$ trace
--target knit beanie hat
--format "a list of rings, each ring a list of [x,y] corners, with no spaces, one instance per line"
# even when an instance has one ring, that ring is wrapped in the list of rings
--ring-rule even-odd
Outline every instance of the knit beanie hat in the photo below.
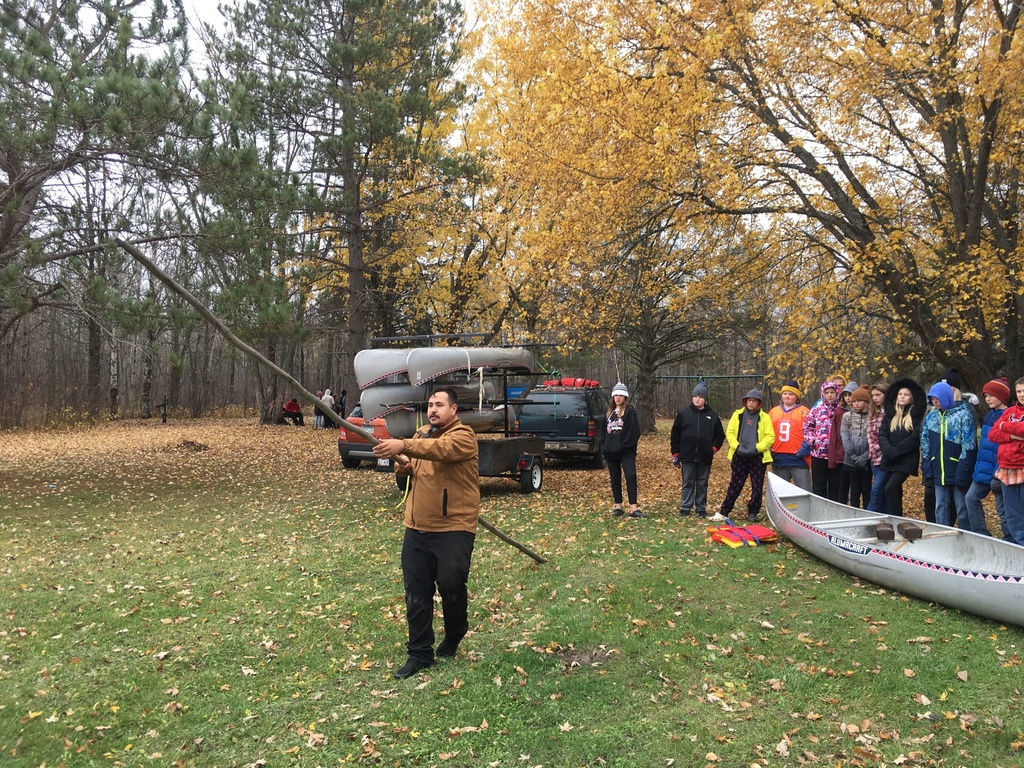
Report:
[[[760,390],[756,388],[751,388],[744,397],[744,402],[748,399],[755,399],[759,401],[759,402],[763,402],[762,394]]]
[[[699,381],[694,387],[692,393],[692,397],[700,397],[706,399],[707,401],[709,392],[707,383],[703,381]]]
[[[625,384],[621,382],[617,382],[611,392],[611,396],[621,395],[629,397],[629,392]]]
[[[992,380],[985,384],[982,390],[984,394],[988,394],[996,398],[1001,402],[1008,405],[1011,397],[1011,392],[1008,380],[1005,376]]]
[[[798,385],[797,381],[793,380],[789,380],[781,389],[782,394],[788,392],[794,394],[799,399],[803,394]]]
[[[870,402],[870,390],[865,386],[860,386],[851,394],[851,402],[861,401],[866,402]]]
[[[962,388],[960,375],[956,368],[952,367],[946,369],[940,378],[940,380],[945,382],[955,389],[960,389]]]

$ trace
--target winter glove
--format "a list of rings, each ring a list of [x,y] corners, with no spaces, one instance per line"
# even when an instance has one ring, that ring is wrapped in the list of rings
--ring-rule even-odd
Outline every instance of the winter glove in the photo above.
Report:
[[[809,443],[805,440],[800,447],[796,453],[796,456],[803,458],[810,456],[810,448]]]
[[[672,455],[672,457],[671,461],[673,465],[677,467],[681,465],[681,461],[678,453]]]
[[[869,469],[870,465],[869,460],[866,456],[864,457],[859,457],[856,461],[856,465],[858,469],[863,470]]]

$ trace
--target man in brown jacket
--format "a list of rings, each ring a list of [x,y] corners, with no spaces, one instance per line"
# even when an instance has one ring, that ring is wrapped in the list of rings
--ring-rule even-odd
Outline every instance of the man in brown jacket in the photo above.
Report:
[[[428,427],[421,429],[410,439],[386,439],[373,448],[380,458],[400,457],[395,469],[398,474],[411,474],[412,484],[406,503],[404,522],[406,528],[402,554],[402,564],[408,624],[408,660],[395,674],[396,679],[406,678],[434,664],[433,600],[436,587],[441,596],[445,635],[437,650],[438,657],[453,657],[468,628],[468,597],[467,584],[479,513],[478,447],[475,433],[457,418],[457,393],[451,389],[441,389],[431,394],[427,404]]]

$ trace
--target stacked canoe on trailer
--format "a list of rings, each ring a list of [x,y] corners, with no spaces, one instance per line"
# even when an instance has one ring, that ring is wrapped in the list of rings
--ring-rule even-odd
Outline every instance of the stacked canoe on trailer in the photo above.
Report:
[[[365,419],[384,418],[388,432],[392,437],[409,438],[426,422],[426,403],[431,393],[442,388],[454,387],[459,397],[459,419],[478,433],[500,433],[505,437],[477,441],[480,448],[480,474],[490,476],[510,476],[519,480],[523,491],[535,491],[541,488],[544,439],[532,436],[511,437],[509,433],[511,414],[506,390],[507,376],[512,375],[535,375],[537,364],[531,352],[525,349],[512,347],[424,347],[408,349],[369,349],[358,352],[354,361],[355,375],[360,388],[360,406]]]
[[[477,432],[502,431],[505,418],[503,409],[485,408],[493,405],[498,398],[494,380],[486,378],[488,373],[532,373],[537,364],[530,351],[520,348],[488,347],[426,347],[428,348],[365,350],[358,352],[354,361],[356,378],[361,390],[360,403],[365,420],[384,416],[390,434],[396,437],[410,437],[424,422],[422,417],[429,394],[442,387],[452,386],[458,391],[460,404],[460,419]]]

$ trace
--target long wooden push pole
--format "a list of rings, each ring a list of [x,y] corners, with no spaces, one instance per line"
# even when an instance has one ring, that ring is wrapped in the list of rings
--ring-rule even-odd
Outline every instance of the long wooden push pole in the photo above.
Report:
[[[352,424],[337,414],[320,399],[305,389],[293,376],[237,337],[219,318],[185,288],[162,270],[136,247],[117,237],[115,242],[151,273],[194,308],[206,320],[233,346],[265,367],[289,383],[294,390],[307,402],[319,407],[322,412],[338,425],[361,436],[372,445],[377,445],[380,441],[370,432]],[[525,545],[502,532],[482,516],[477,519],[481,525],[501,540],[519,550],[541,564],[547,562],[544,558]]]

